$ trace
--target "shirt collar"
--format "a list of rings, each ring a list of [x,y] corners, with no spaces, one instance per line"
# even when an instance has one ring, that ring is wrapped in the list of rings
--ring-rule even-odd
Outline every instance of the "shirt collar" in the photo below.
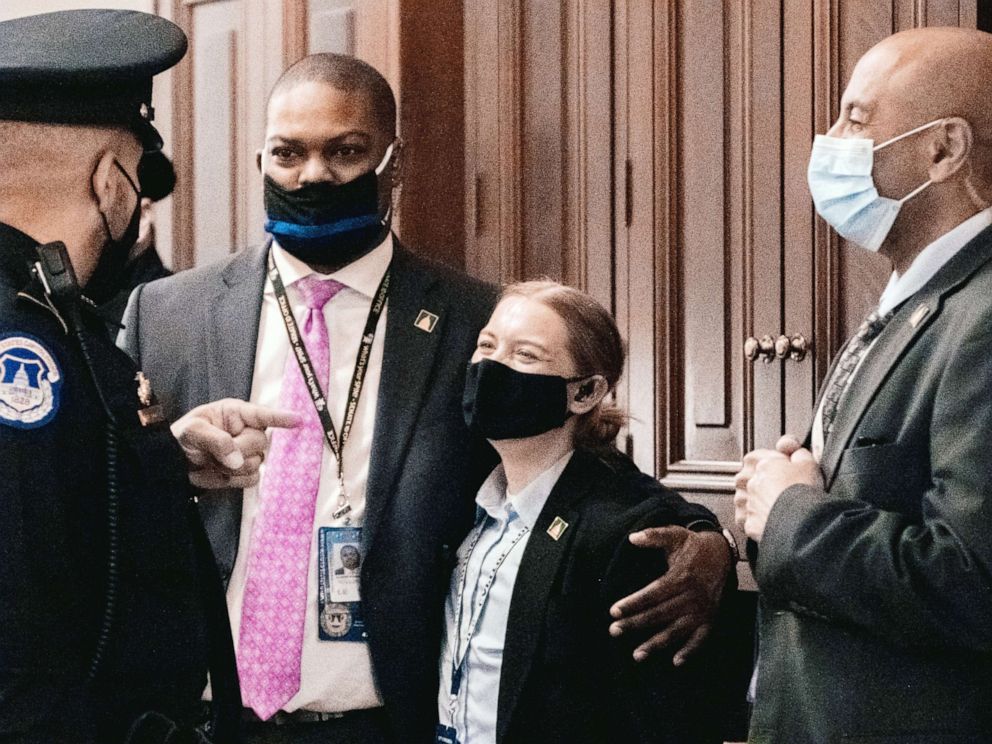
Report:
[[[571,450],[526,485],[519,493],[512,495],[508,494],[504,465],[498,465],[482,485],[476,498],[476,502],[481,511],[498,520],[503,519],[510,508],[517,513],[528,528],[533,529],[550,494],[572,457],[575,450]]]
[[[390,232],[379,245],[367,254],[344,267],[328,275],[318,274],[305,263],[284,249],[273,239],[271,248],[284,285],[288,287],[303,278],[312,274],[325,278],[333,279],[371,299],[373,298],[392,259],[394,248],[393,236]],[[274,292],[270,282],[266,282],[265,292],[270,294]]]
[[[924,248],[901,277],[893,272],[880,300],[878,310],[879,314],[884,316],[918,291],[958,252],[969,242],[992,223],[992,206],[974,215]]]

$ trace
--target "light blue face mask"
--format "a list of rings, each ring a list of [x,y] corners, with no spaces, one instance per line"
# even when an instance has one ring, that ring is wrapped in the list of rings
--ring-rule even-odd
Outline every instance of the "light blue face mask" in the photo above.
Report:
[[[822,135],[815,136],[807,174],[810,191],[816,209],[820,216],[844,238],[872,252],[877,252],[888,234],[903,204],[920,193],[931,184],[930,179],[899,200],[880,196],[874,184],[872,173],[874,152],[938,124],[945,119],[938,119],[904,133],[875,146],[873,140],[864,138],[839,138]]]

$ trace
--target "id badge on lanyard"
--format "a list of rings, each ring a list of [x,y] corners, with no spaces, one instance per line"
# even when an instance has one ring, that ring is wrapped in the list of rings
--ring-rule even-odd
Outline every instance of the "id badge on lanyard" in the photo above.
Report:
[[[362,529],[351,527],[321,527],[318,533],[318,634],[320,641],[365,642],[367,637],[362,610],[360,586],[360,570],[364,555],[362,547]]]

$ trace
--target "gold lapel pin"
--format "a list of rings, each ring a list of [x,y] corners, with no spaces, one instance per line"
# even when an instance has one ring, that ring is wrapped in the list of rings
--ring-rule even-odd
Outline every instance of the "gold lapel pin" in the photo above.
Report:
[[[921,304],[915,310],[909,320],[910,325],[915,329],[929,312],[930,308],[926,304]]]
[[[427,333],[432,333],[439,319],[439,316],[426,310],[422,309],[419,313],[414,324],[415,327]]]
[[[568,527],[570,525],[559,516],[556,516],[547,530],[547,533],[553,540],[558,541],[562,536]]]

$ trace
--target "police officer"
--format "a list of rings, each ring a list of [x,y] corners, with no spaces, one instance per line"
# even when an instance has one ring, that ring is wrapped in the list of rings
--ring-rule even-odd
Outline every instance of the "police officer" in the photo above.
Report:
[[[140,203],[137,167],[143,152],[157,150],[162,142],[152,125],[151,78],[183,57],[187,41],[176,25],[138,12],[91,10],[52,13],[0,23],[0,741],[42,743],[192,742],[208,668],[218,709],[212,722],[215,741],[232,741],[240,702],[223,597],[192,501],[190,481],[202,487],[251,484],[264,453],[266,425],[292,425],[294,417],[233,400],[197,408],[169,429],[158,412],[151,385],[115,347],[95,306],[113,293],[137,230]]]

